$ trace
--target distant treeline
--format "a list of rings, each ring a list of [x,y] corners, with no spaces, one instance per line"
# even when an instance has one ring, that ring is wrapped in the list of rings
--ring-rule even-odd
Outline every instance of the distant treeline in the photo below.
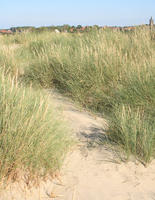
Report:
[[[55,31],[57,30],[59,32],[79,32],[88,31],[92,29],[98,29],[103,28],[96,25],[92,26],[81,26],[83,25],[72,26],[65,24],[66,25],[56,26],[45,26],[36,28],[36,27],[31,26],[17,27],[13,27],[9,29],[13,32],[20,32],[27,31],[36,32],[51,31]]]
[[[120,27],[116,26],[100,26],[96,25],[90,26],[85,26],[79,25],[75,26],[71,26],[67,24],[59,26],[46,26],[35,28],[37,27],[32,26],[14,27],[12,27],[9,29],[0,30],[0,33],[5,34],[15,33],[18,32],[22,32],[26,31],[39,33],[45,31],[58,32],[56,33],[63,32],[68,32],[72,33],[81,32],[87,32],[91,30],[109,29],[115,30],[126,31],[131,31],[137,28],[138,27],[145,26],[149,26],[146,24],[147,25],[131,26]]]

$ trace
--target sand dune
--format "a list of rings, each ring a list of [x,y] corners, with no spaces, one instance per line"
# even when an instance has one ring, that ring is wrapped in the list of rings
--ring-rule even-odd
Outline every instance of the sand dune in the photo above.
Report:
[[[134,160],[126,163],[121,161],[118,153],[107,144],[103,145],[100,145],[100,141],[106,139],[106,130],[107,124],[105,120],[99,117],[90,115],[88,112],[82,111],[70,101],[54,91],[52,91],[51,97],[57,109],[61,109],[64,116],[72,128],[74,137],[78,140],[78,145],[73,151],[68,154],[59,178],[54,180],[47,180],[46,182],[42,182],[38,188],[34,188],[28,189],[22,181],[8,186],[6,190],[3,190],[0,194],[0,200],[38,200],[47,199],[70,200],[151,200],[155,199],[155,160],[146,168],[140,163]]]

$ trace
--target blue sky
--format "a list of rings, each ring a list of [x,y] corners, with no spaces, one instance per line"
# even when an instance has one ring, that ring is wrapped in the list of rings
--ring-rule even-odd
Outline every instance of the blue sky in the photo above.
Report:
[[[17,26],[25,26],[29,25],[38,27],[39,26],[61,25],[65,24],[76,25],[80,24],[83,25],[99,25],[120,26],[131,25],[146,24],[151,16],[155,19],[155,0],[55,0],[57,1],[51,0],[1,0],[0,5],[0,28],[7,28]]]

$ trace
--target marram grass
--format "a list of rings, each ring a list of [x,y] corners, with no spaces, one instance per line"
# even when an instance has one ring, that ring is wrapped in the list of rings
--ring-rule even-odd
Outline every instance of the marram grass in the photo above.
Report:
[[[19,80],[28,85],[37,86],[45,88],[57,87],[62,92],[80,103],[86,108],[95,112],[99,112],[105,116],[109,122],[110,139],[125,150],[128,158],[131,153],[138,159],[145,163],[150,162],[155,156],[154,148],[155,146],[154,132],[155,122],[155,72],[155,41],[147,27],[142,27],[130,32],[122,32],[120,31],[114,32],[110,30],[94,31],[82,34],[69,34],[65,33],[59,34],[48,32],[36,34],[34,33],[24,33],[23,38],[19,35],[11,36],[10,41],[2,40],[2,43],[6,46],[11,44],[15,44],[15,41],[19,40],[20,45],[18,49],[14,49],[14,58],[17,59],[16,66],[19,70]],[[20,73],[21,67],[25,73]]]
[[[8,179],[10,177],[15,178],[18,173],[16,172],[28,172],[29,176],[34,178],[39,177],[44,177],[48,175],[52,175],[55,171],[60,169],[62,163],[65,155],[69,149],[71,143],[71,139],[69,135],[69,131],[66,127],[65,123],[61,120],[61,116],[55,111],[52,103],[48,96],[42,92],[36,91],[29,87],[25,88],[19,85],[16,79],[8,77],[2,73],[0,75],[0,145],[0,181]]]

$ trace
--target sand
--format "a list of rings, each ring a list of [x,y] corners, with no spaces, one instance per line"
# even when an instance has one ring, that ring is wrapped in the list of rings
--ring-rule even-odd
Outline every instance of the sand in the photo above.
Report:
[[[54,180],[48,180],[45,182],[41,182],[39,187],[28,189],[22,181],[10,185],[0,193],[0,200],[41,200],[46,199],[69,200],[151,200],[155,199],[155,161],[152,161],[147,168],[140,163],[134,160],[129,162],[124,162],[120,160],[124,158],[123,152],[119,157],[120,152],[117,152],[115,148],[113,148],[106,143],[106,138],[107,122],[102,118],[98,116],[94,116],[87,112],[82,110],[68,99],[59,94],[55,91],[50,91],[52,99],[57,109],[62,111],[64,118],[72,128],[73,136],[78,142],[76,148],[68,154],[63,166],[60,177]],[[104,144],[101,145],[101,141],[105,141]]]

